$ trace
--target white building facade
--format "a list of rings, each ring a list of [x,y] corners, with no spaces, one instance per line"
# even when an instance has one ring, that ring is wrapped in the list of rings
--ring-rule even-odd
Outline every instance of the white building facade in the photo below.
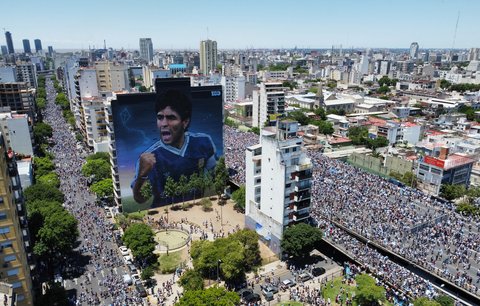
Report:
[[[303,140],[297,136],[298,122],[286,120],[277,123],[277,128],[269,127],[262,130],[261,144],[249,147],[246,152],[246,195],[245,220],[247,228],[255,230],[275,254],[281,254],[280,244],[285,228],[290,225],[308,220],[310,216],[311,192],[310,194],[313,167],[311,161],[302,150]]]

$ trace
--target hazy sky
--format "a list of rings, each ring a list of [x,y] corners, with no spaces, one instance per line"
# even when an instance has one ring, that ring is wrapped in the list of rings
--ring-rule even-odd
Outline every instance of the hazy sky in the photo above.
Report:
[[[151,37],[155,49],[198,49],[200,40],[208,38],[216,40],[219,49],[250,48],[329,48],[333,45],[338,46],[360,48],[365,47],[408,48],[413,41],[418,41],[420,48],[463,48],[480,47],[480,23],[477,16],[480,11],[480,0],[342,0],[281,1],[265,0],[182,0],[139,0],[135,1],[87,0],[78,1],[64,0],[16,0],[3,3],[0,15],[0,27],[12,33],[15,50],[23,50],[22,39],[29,38],[33,50],[33,39],[40,38],[44,49],[51,45],[56,49],[86,49],[90,46],[102,47],[105,38],[107,47],[134,49],[139,49],[139,37]],[[457,32],[454,40],[458,13],[459,19]],[[5,38],[2,34],[0,44],[5,45]]]

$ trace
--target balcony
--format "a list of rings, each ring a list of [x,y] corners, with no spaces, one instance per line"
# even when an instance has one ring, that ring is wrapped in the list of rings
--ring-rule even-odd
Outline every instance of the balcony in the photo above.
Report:
[[[304,181],[297,182],[294,189],[295,192],[298,192],[310,189],[311,185],[311,182],[308,180]]]
[[[299,221],[307,219],[309,216],[310,215],[308,211],[307,212],[297,213],[293,213],[293,220],[295,221]]]
[[[305,209],[310,207],[310,199],[307,199],[300,202],[294,203],[294,211],[298,212]]]
[[[312,168],[313,167],[311,163],[303,163],[305,164],[296,165],[295,167],[295,171],[299,171],[298,172],[307,170]]]
[[[300,202],[305,200],[309,200],[311,198],[311,194],[310,194],[309,190],[306,190],[301,192],[295,193],[294,192],[293,200],[296,202]]]

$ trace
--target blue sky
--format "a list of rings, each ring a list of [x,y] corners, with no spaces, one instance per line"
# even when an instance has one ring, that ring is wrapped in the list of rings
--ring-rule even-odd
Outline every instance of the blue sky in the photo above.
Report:
[[[138,49],[139,37],[151,37],[155,49],[198,49],[200,40],[209,38],[217,41],[219,49],[250,48],[329,48],[333,45],[353,48],[408,48],[411,42],[418,41],[420,48],[463,48],[480,47],[480,24],[477,20],[480,9],[480,0],[341,0],[283,1],[261,0],[185,0],[181,1],[147,0],[128,1],[92,0],[73,1],[67,0],[50,0],[42,2],[37,0],[8,1],[8,8],[3,3],[0,15],[0,28],[4,28],[12,33],[15,49],[22,50],[22,39],[29,38],[33,49],[33,39],[40,38],[44,49],[50,44],[56,49],[86,49],[90,46],[101,47],[105,38],[108,47]],[[454,35],[458,12],[460,16],[455,42]],[[0,44],[5,45],[5,39],[3,34],[0,38]]]

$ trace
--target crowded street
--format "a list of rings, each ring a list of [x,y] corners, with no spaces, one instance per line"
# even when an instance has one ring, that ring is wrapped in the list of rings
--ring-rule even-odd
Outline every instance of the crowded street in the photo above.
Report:
[[[75,250],[79,255],[72,258],[68,258],[57,267],[56,280],[62,282],[73,305],[142,305],[146,304],[134,289],[125,284],[122,277],[126,270],[126,267],[113,240],[112,224],[107,221],[104,209],[95,204],[95,196],[88,190],[86,178],[82,176],[80,170],[85,161],[86,152],[81,145],[77,144],[74,133],[65,121],[59,106],[55,104],[55,93],[50,78],[47,78],[46,86],[48,103],[43,115],[45,122],[51,125],[53,129],[53,145],[50,150],[55,156],[56,171],[60,178],[61,184],[61,190],[65,195],[64,207],[78,219],[79,245]]]

